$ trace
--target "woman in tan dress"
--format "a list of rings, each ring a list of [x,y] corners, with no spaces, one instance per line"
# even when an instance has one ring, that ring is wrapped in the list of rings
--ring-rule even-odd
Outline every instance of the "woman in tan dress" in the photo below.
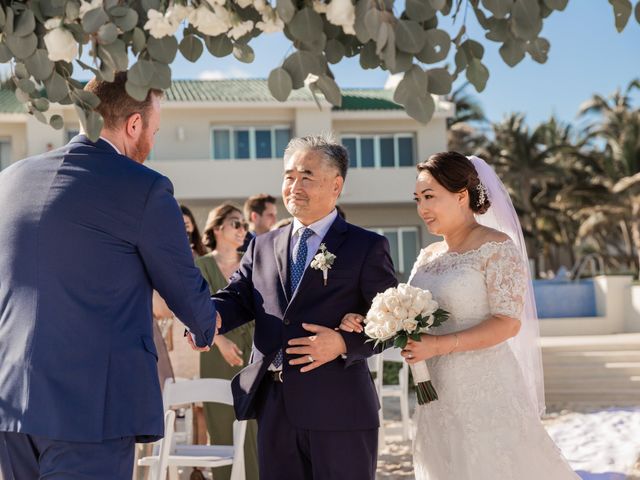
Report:
[[[247,225],[239,208],[229,204],[223,204],[210,212],[204,231],[203,242],[212,252],[195,260],[209,286],[212,294],[226,286],[230,277],[239,268],[240,258],[237,249],[243,245],[247,229]],[[253,342],[254,322],[250,322],[223,335],[216,335],[212,349],[200,354],[200,378],[221,378],[229,380],[248,363]],[[210,403],[204,406],[208,432],[213,444],[233,444],[232,423],[236,419],[232,406]],[[257,424],[253,420],[248,423],[245,444],[245,456],[246,478],[250,480],[258,480],[257,443]],[[229,479],[231,467],[221,467],[213,470],[215,480]]]

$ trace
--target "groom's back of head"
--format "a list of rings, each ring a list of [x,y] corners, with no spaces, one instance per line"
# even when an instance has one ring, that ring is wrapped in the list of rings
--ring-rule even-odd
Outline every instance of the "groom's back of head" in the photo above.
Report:
[[[154,96],[160,98],[163,96],[163,90],[150,88],[144,101],[140,101],[133,98],[126,92],[127,72],[116,72],[113,83],[108,81],[100,80],[95,77],[87,83],[83,90],[93,93],[100,99],[100,103],[95,110],[104,118],[104,128],[111,130],[116,130],[123,126],[126,120],[132,115],[136,113],[141,113],[144,126],[146,129],[148,118],[147,113],[151,107]]]

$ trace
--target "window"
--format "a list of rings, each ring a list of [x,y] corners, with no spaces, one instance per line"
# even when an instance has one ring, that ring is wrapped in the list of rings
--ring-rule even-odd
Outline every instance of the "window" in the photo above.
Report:
[[[282,158],[287,144],[291,138],[291,129],[287,126],[261,127],[216,127],[212,127],[212,152],[214,160],[234,160],[267,159]]]
[[[10,139],[6,138],[0,138],[0,170],[8,167],[12,163],[11,154],[11,143]]]
[[[398,278],[400,282],[405,282],[408,280],[411,270],[419,252],[418,227],[404,227],[388,228],[371,228],[371,230],[386,237],[389,242],[391,255]]]
[[[398,134],[347,134],[343,135],[341,140],[343,144],[349,152],[350,160],[350,167],[361,168],[387,168],[413,166],[416,164],[415,160],[414,135],[407,133],[400,133]]]

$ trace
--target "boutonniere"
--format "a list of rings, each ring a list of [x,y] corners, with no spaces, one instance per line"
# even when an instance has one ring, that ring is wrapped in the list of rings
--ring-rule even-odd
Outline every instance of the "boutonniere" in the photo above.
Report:
[[[328,277],[328,271],[332,266],[337,256],[328,251],[325,244],[321,243],[319,249],[320,251],[315,256],[312,261],[310,266],[314,269],[321,270],[323,274],[324,286],[326,286]]]

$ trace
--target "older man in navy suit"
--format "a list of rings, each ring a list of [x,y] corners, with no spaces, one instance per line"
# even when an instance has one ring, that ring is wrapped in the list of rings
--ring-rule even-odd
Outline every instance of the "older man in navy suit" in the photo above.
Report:
[[[163,436],[163,411],[152,331],[152,288],[157,290],[180,319],[189,326],[199,346],[211,345],[215,330],[215,309],[207,285],[194,265],[181,214],[168,179],[141,164],[148,155],[159,126],[160,91],[151,91],[144,102],[135,101],[125,93],[126,73],[118,73],[113,84],[92,80],[85,88],[100,97],[99,110],[105,122],[100,139],[94,143],[81,134],[60,149],[20,161],[0,173],[0,201],[4,207],[0,220],[0,461],[5,480],[68,479],[131,480],[135,442],[150,442]]]
[[[286,150],[282,193],[286,207],[295,218],[292,225],[257,237],[252,241],[239,269],[228,287],[213,296],[222,319],[221,331],[227,331],[256,318],[254,362],[234,379],[236,411],[240,418],[256,416],[259,424],[258,441],[260,474],[262,480],[330,480],[358,480],[375,479],[379,401],[365,360],[374,352],[363,334],[335,331],[344,315],[351,313],[366,314],[375,295],[397,284],[386,238],[347,223],[336,212],[335,205],[344,184],[348,163],[346,148],[325,138],[317,136],[293,139]],[[311,260],[317,255],[336,255],[331,268],[325,271]]]

